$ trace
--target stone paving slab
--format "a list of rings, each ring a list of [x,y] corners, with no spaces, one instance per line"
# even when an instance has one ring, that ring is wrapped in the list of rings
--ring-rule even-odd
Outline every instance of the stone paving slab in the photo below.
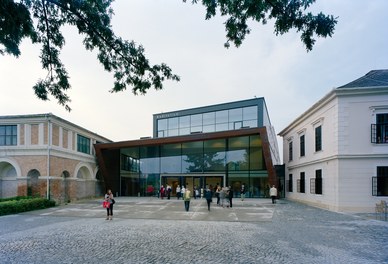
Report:
[[[120,198],[115,205],[115,217],[113,221],[104,220],[104,212],[98,199],[89,200],[49,209],[0,217],[0,264],[29,263],[33,264],[58,263],[190,263],[251,263],[268,264],[272,263],[301,264],[349,263],[354,264],[388,264],[388,222],[366,219],[352,215],[335,213],[283,200],[273,206],[268,199],[247,201],[240,205],[236,199],[234,208],[213,208],[208,212],[202,201],[193,201],[192,210],[188,213],[183,212],[183,201],[148,200],[149,198]]]

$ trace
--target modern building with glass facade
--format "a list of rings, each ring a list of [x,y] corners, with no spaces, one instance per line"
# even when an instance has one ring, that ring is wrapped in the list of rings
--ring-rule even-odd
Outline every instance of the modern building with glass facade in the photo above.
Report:
[[[96,153],[106,187],[121,196],[139,196],[156,195],[161,185],[169,184],[172,188],[174,196],[176,185],[184,186],[191,189],[195,187],[203,188],[207,185],[214,187],[218,185],[232,187],[236,196],[239,195],[240,188],[243,183],[248,191],[246,195],[253,198],[268,197],[268,189],[270,185],[275,185],[282,189],[283,183],[282,175],[277,175],[275,166],[280,164],[275,131],[270,122],[264,98],[256,98],[247,100],[157,114],[153,115],[153,138],[144,138],[136,140],[95,145]]]

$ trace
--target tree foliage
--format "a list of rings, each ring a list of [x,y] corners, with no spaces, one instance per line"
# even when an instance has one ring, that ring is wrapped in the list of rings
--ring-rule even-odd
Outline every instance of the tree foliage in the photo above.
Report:
[[[272,19],[276,20],[274,26],[276,35],[287,33],[290,29],[294,28],[297,32],[301,32],[301,40],[306,47],[307,51],[311,51],[315,42],[314,36],[323,37],[332,36],[337,20],[331,15],[325,15],[321,12],[316,15],[306,11],[316,0],[202,0],[201,2],[206,8],[206,19],[210,19],[216,15],[218,9],[221,16],[227,16],[225,24],[227,42],[225,43],[225,47],[229,47],[231,41],[237,48],[241,45],[246,36],[251,30],[248,25],[248,21],[252,20],[256,22],[260,22],[265,25],[268,20]],[[198,0],[191,0],[194,5],[199,2]],[[187,0],[182,1],[187,2]]]
[[[150,64],[144,53],[144,48],[133,41],[124,40],[114,34],[111,24],[111,20],[113,13],[111,6],[112,0],[0,0],[0,54],[10,54],[18,57],[21,53],[19,47],[22,40],[27,37],[35,44],[41,45],[41,52],[40,56],[43,69],[47,70],[47,76],[36,83],[33,88],[38,98],[45,100],[52,96],[70,112],[69,104],[70,99],[66,92],[70,87],[69,76],[60,59],[60,53],[65,43],[61,30],[62,26],[67,25],[76,26],[80,35],[84,36],[83,44],[87,50],[98,50],[97,58],[106,71],[114,73],[114,85],[110,92],[119,92],[131,87],[134,94],[144,94],[151,88],[158,90],[163,88],[163,81],[168,80],[179,81],[180,77],[173,73],[169,66],[163,63],[155,65]],[[275,19],[275,35],[287,33],[292,28],[302,32],[301,39],[306,46],[307,50],[311,50],[315,41],[314,34],[320,37],[332,36],[337,21],[331,16],[327,16],[321,13],[315,16],[304,11],[316,0],[202,0],[202,4],[207,8],[206,19],[214,17],[219,9],[220,15],[229,17],[225,23],[227,41],[224,46],[229,47],[231,42],[240,47],[246,35],[251,32],[247,24],[250,19],[266,24],[268,19]],[[198,0],[192,0],[194,5]]]

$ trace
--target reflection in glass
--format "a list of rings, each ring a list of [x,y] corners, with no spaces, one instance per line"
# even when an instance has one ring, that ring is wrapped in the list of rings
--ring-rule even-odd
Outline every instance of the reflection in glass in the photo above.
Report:
[[[190,127],[190,116],[182,116],[180,117],[179,118],[179,127],[182,128],[186,128]]]
[[[223,123],[219,124],[216,124],[216,131],[227,131],[228,129],[228,123]]]
[[[191,127],[191,133],[196,133],[203,132],[202,129],[203,129],[202,126],[195,126]]]
[[[169,137],[173,136],[177,136],[179,131],[178,129],[170,129],[172,130],[168,130],[168,135]]]
[[[162,145],[161,148],[161,172],[164,173],[181,173],[181,144],[177,143],[179,144],[170,144]]]
[[[240,121],[242,121],[242,108],[237,108],[235,109],[230,109],[229,112],[229,122]]]
[[[228,169],[231,171],[249,170],[249,137],[236,137],[234,138],[230,138],[229,141],[229,149],[227,153],[227,159]]]
[[[259,172],[250,174],[250,181],[248,191],[249,189],[249,197],[254,198],[258,198],[269,197],[269,188],[268,175],[267,171],[261,171]]]
[[[195,172],[202,172],[203,170],[203,141],[199,141],[197,142],[192,142],[182,143],[182,172],[186,173]]]
[[[228,110],[223,110],[225,111],[216,111],[216,124],[227,123],[228,123]]]
[[[158,130],[166,130],[167,128],[167,119],[159,119],[158,122]]]
[[[143,147],[140,147],[140,171],[143,173],[160,173],[159,160],[159,147],[157,146],[147,146]]]
[[[206,133],[215,132],[215,124],[211,124],[213,125],[204,125],[203,127],[203,131],[201,132]]]
[[[247,121],[243,121],[243,127],[248,128],[248,127],[251,128],[259,126],[257,124],[257,120],[249,120]]]
[[[246,173],[242,172],[239,172],[235,173],[230,173],[228,179],[229,184],[233,190],[234,197],[241,197],[241,188],[243,184],[245,189],[247,191],[248,191],[249,175],[246,171]],[[249,193],[246,193],[246,197],[249,197]]]
[[[202,127],[202,114],[198,114],[194,115],[191,115],[191,127],[200,126]]]
[[[243,120],[251,120],[256,119],[257,121],[258,115],[258,106],[251,106],[249,107],[244,107],[243,110]]]
[[[220,139],[216,140],[212,140],[204,141],[204,171],[223,171],[225,170],[225,166],[226,150],[225,152],[226,144],[226,140],[224,139]]]
[[[250,136],[250,170],[261,170],[266,169],[266,168],[263,155],[261,138],[258,134],[254,136]]]
[[[203,125],[211,125],[215,124],[215,112],[210,112],[208,113],[204,113],[203,116]]]
[[[179,131],[179,135],[186,135],[190,134],[190,128],[189,127],[187,128],[180,128]]]
[[[169,118],[168,121],[168,129],[170,130],[179,128],[178,127],[178,117],[173,117],[175,118]]]

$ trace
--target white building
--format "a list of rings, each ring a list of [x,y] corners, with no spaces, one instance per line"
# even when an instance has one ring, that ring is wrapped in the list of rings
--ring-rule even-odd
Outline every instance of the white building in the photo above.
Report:
[[[45,197],[49,196],[50,198],[60,202],[101,195],[104,191],[102,182],[96,162],[94,147],[94,143],[108,143],[112,141],[58,117],[52,114],[36,114],[32,115],[0,116],[0,198],[29,195]]]
[[[356,80],[331,91],[279,133],[279,136],[283,137],[283,159],[285,164],[286,186],[286,198],[334,211],[353,212],[374,212],[376,203],[382,200],[388,201],[388,70],[375,70]]]

